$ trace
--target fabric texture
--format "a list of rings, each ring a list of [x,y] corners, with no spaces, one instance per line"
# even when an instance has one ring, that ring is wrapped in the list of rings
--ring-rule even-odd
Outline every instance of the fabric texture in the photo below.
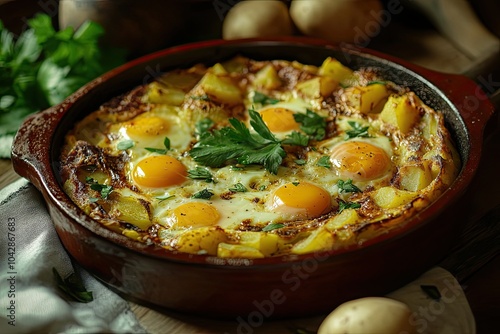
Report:
[[[0,309],[0,333],[141,333],[145,332],[126,301],[110,290],[78,265],[73,264],[58,238],[42,197],[36,188],[23,178],[0,191],[0,292]],[[64,278],[75,271],[81,277],[86,290],[93,292],[93,301],[85,303],[75,301],[59,288],[53,273],[53,267]]]

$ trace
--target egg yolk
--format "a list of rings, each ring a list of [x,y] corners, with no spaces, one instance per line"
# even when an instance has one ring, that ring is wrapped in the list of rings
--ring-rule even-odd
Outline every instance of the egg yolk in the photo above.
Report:
[[[126,123],[126,129],[128,136],[155,136],[166,133],[169,129],[169,125],[167,121],[161,117],[155,116],[145,117],[134,119]]]
[[[162,155],[160,156],[152,156],[144,159],[138,162],[133,171],[133,178],[136,183],[141,186],[155,188],[166,187],[183,183],[187,176],[187,169],[181,162],[170,156]]]
[[[354,180],[362,181],[371,180],[381,177],[389,170],[391,162],[390,158],[384,150],[372,144],[358,141],[350,141],[337,146],[331,151],[330,158],[332,163],[338,171],[341,176],[350,178]]]
[[[270,130],[272,132],[282,132],[295,130],[299,130],[299,124],[295,121],[294,117],[294,113],[290,110],[283,108],[269,108],[259,112],[264,122]]]
[[[271,208],[276,211],[289,215],[293,218],[302,219],[315,218],[330,211],[331,209],[331,196],[326,190],[310,183],[304,182],[300,182],[298,183],[288,183],[278,188],[274,193],[271,200]]]
[[[213,206],[209,204],[200,202],[192,202],[184,204],[177,207],[173,212],[177,226],[186,227],[192,227],[211,226],[216,224],[220,217],[218,210]]]

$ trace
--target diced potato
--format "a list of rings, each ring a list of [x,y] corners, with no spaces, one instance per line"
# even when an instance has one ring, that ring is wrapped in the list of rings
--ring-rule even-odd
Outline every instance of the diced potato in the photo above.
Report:
[[[353,75],[353,71],[347,67],[343,65],[337,60],[333,58],[329,57],[324,60],[324,61],[320,67],[318,72],[320,75],[327,76],[333,79],[338,82],[343,83],[350,79]]]
[[[366,86],[362,86],[350,87],[344,90],[347,97],[349,105],[364,114],[373,113],[377,113],[381,112],[386,102],[389,95],[389,92],[384,84],[373,84]]]
[[[412,191],[418,191],[428,186],[432,182],[433,178],[431,171],[428,165],[420,164],[422,165],[415,165],[403,166],[399,169],[400,181],[400,185],[403,190]]]
[[[325,228],[330,231],[333,231],[342,227],[346,225],[352,224],[357,222],[359,218],[358,214],[357,214],[356,210],[352,209],[345,209],[339,214],[326,224],[325,223]]]
[[[212,100],[227,104],[237,104],[242,102],[242,92],[236,85],[232,83],[231,79],[227,77],[218,76],[212,73],[208,72],[203,77],[200,81],[200,85],[203,90],[210,98]]]
[[[279,88],[282,84],[281,79],[280,79],[276,70],[272,65],[267,65],[257,72],[254,79],[253,84],[257,87],[262,87],[270,90]]]
[[[408,133],[411,128],[417,123],[420,118],[420,111],[416,108],[415,103],[416,96],[404,95],[402,96],[390,96],[383,109],[380,115],[380,119],[385,122],[391,124],[395,126],[404,134]]]
[[[279,237],[277,234],[269,233],[253,232],[250,231],[246,232],[242,232],[239,234],[240,238],[240,245],[245,246],[252,247],[258,250],[266,256],[268,256],[276,252],[278,248]]]
[[[383,187],[375,191],[372,197],[375,203],[380,207],[386,209],[390,209],[407,204],[417,197],[417,194],[414,192],[403,190],[398,189],[388,186],[390,187]]]
[[[332,233],[326,229],[322,228],[318,228],[311,233],[308,237],[300,241],[291,248],[291,253],[296,254],[303,254],[315,252],[325,250],[331,249],[334,243],[334,239]]]
[[[147,230],[152,224],[150,217],[150,203],[132,196],[117,196],[115,195],[111,204],[109,215],[119,220],[125,221],[143,230]]]
[[[140,236],[140,234],[136,231],[128,229],[126,229],[122,231],[122,234],[128,237],[128,238],[138,240]]]
[[[422,119],[424,126],[422,126],[422,134],[425,139],[428,140],[433,136],[437,135],[438,123],[438,119],[436,115],[428,113],[425,113]]]
[[[223,75],[228,74],[228,73],[222,64],[218,63],[217,63],[210,68],[209,69],[210,72],[216,75]]]
[[[173,105],[177,106],[182,104],[183,100],[184,100],[185,94],[183,90],[175,88],[169,88],[160,84],[156,82],[154,82],[149,85],[148,95],[148,99],[150,103],[164,104]]]
[[[263,258],[265,257],[260,251],[253,247],[236,244],[223,243],[219,243],[217,250],[217,256],[223,258],[247,258],[251,259],[258,258]]]
[[[301,82],[296,85],[297,90],[301,93],[307,97],[314,99],[315,98],[326,97],[332,94],[333,90],[338,87],[338,82],[331,78],[326,76],[322,77],[318,77]]]
[[[217,255],[217,249],[219,244],[223,242],[227,242],[227,235],[221,228],[210,226],[212,227],[202,227],[193,229],[180,235],[177,239],[175,245],[175,249],[180,250],[178,251],[194,254],[205,253],[211,255]]]
[[[179,89],[185,92],[190,90],[198,83],[203,74],[195,72],[197,71],[191,72],[183,72],[171,71],[157,78],[157,79],[164,87]],[[204,72],[204,69],[200,69],[200,72]]]

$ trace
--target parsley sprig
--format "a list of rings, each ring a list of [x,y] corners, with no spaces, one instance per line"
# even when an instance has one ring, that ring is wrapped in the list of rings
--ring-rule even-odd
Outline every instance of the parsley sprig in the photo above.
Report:
[[[170,139],[167,137],[165,137],[163,143],[165,148],[156,148],[146,147],[145,149],[150,152],[155,153],[162,154],[166,154],[169,149],[170,151],[171,146],[170,143]]]
[[[205,180],[205,182],[209,183],[213,182],[214,184],[215,182],[214,178],[212,174],[208,169],[201,167],[197,166],[195,169],[188,170],[188,177],[192,179],[198,179]]]
[[[341,213],[343,210],[348,209],[356,209],[361,207],[362,206],[358,203],[354,202],[348,202],[341,200],[339,200],[338,203],[339,204],[338,213]]]
[[[107,199],[110,194],[113,190],[113,186],[104,184],[99,184],[96,180],[91,177],[86,177],[86,183],[89,184],[91,189],[96,191],[99,192],[102,199]],[[99,199],[94,198],[90,198],[90,202],[95,202]]]
[[[274,98],[270,97],[260,92],[256,91],[254,94],[253,98],[253,102],[256,103],[261,103],[262,105],[275,104],[279,102],[281,100]]]
[[[368,132],[369,126],[363,126],[359,123],[354,121],[348,121],[348,125],[349,124],[351,128],[350,130],[346,130],[346,140],[357,137],[370,137],[369,133]]]
[[[362,192],[360,191],[362,190],[352,183],[354,181],[351,179],[349,179],[345,181],[343,180],[338,180],[337,183],[338,188],[340,193],[353,193]]]
[[[189,153],[196,162],[205,166],[216,167],[222,167],[227,161],[235,160],[239,164],[245,165],[256,164],[263,165],[271,174],[277,174],[278,169],[286,155],[283,144],[304,146],[304,135],[296,134],[288,136],[282,141],[275,137],[263,121],[259,113],[254,110],[250,109],[249,112],[251,127],[255,130],[255,134],[251,132],[244,123],[235,118],[229,120],[231,126],[216,130],[203,136]]]

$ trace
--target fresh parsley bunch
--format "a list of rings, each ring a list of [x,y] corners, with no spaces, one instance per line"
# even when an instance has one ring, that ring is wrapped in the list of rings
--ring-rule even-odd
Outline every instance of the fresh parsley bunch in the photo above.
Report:
[[[99,47],[98,41],[105,31],[100,25],[91,21],[86,22],[76,31],[71,27],[58,31],[54,30],[50,16],[43,14],[39,14],[28,21],[29,28],[17,38],[0,23],[0,137],[15,134],[23,119],[30,114],[57,104],[86,83],[125,61],[125,51],[116,49],[108,49],[104,51]]]

